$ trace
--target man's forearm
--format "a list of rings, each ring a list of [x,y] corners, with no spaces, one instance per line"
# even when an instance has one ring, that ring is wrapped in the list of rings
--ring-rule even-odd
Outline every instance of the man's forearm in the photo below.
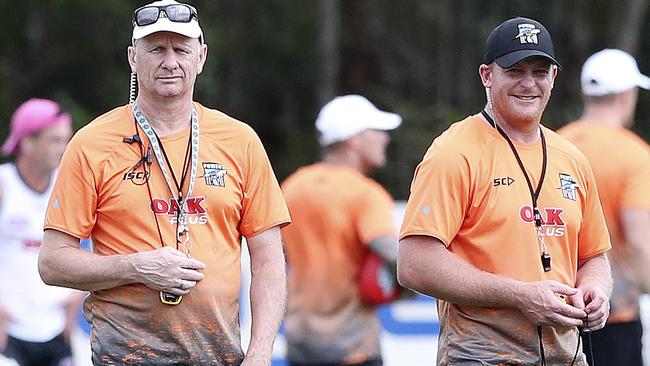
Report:
[[[380,236],[370,241],[369,246],[371,250],[381,257],[384,262],[388,264],[393,268],[395,268],[397,259],[398,245],[398,238],[394,235],[383,235],[385,236]]]
[[[508,278],[483,271],[471,265],[447,249],[442,242],[434,238],[422,236],[414,236],[403,239],[400,243],[398,259],[398,273],[401,285],[458,305],[485,307],[499,307],[517,309],[534,324],[569,326],[581,325],[586,313],[582,310],[566,304],[558,300],[558,295],[572,296],[578,293],[577,289],[556,281],[549,280],[526,282]]]
[[[620,214],[620,218],[630,254],[623,257],[624,262],[629,260],[629,265],[634,266],[633,271],[636,275],[635,280],[644,292],[650,292],[650,210],[642,209],[625,209]]]
[[[516,307],[518,298],[518,292],[522,284],[518,281],[481,271],[447,250],[441,242],[434,238],[421,236],[423,237],[408,237],[400,242],[398,261],[398,272],[401,284],[418,292],[461,305],[497,307]]]
[[[601,254],[585,260],[580,261],[576,279],[576,287],[579,287],[589,285],[596,287],[601,288],[608,298],[611,297],[613,283],[610,265],[608,260],[606,254]]]
[[[269,268],[252,275],[251,288],[251,305],[252,317],[251,340],[246,357],[252,357],[255,355],[271,356],[273,343],[278,332],[281,322],[285,315],[287,298],[286,293],[286,277],[283,270],[281,271],[271,267],[277,267],[277,264],[268,263],[265,267]]]
[[[38,264],[40,275],[45,283],[52,285],[91,291],[110,288],[135,282],[130,276],[130,269],[124,255],[101,256],[79,248],[78,240],[55,230],[46,230],[43,239],[43,244],[40,251]]]
[[[246,361],[250,362],[260,360],[264,362],[270,362],[274,340],[279,330],[280,324],[285,315],[287,300],[286,273],[285,261],[279,234],[279,229],[275,228],[268,232],[248,239],[251,258],[251,287],[250,291],[252,319],[251,338],[246,357]]]
[[[205,264],[196,259],[188,257],[180,251],[167,246],[157,249],[127,254],[103,255],[94,254],[79,248],[79,240],[65,233],[54,230],[46,230],[39,256],[39,272],[44,282],[48,284],[91,291],[106,289],[136,283],[140,283],[154,290],[168,292],[179,295],[185,294],[203,278],[201,271],[205,268]]]

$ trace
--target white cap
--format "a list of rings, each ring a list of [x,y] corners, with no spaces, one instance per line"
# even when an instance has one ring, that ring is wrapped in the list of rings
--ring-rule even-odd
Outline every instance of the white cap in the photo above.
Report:
[[[192,18],[190,22],[171,22],[164,14],[160,14],[159,19],[154,23],[144,26],[138,26],[135,22],[131,39],[135,40],[143,38],[153,33],[164,31],[180,34],[190,38],[197,38],[203,43],[203,32],[196,18]],[[159,1],[155,1],[144,6],[162,6],[176,4],[182,4],[173,0],[161,0]]]
[[[587,59],[582,68],[581,79],[582,91],[584,95],[591,96],[601,96],[611,94],[621,93],[634,87],[640,87],[646,89],[650,89],[650,78],[640,73],[635,59],[629,54],[623,51],[616,49],[604,49],[594,54]]]
[[[379,110],[369,101],[365,97],[358,95],[348,95],[336,97],[325,105],[320,111],[315,123],[316,128],[320,133],[320,137],[319,141],[322,146],[326,146],[338,142],[346,140],[354,135],[367,129],[384,130],[392,130],[396,128],[401,124],[402,118],[397,114]]]

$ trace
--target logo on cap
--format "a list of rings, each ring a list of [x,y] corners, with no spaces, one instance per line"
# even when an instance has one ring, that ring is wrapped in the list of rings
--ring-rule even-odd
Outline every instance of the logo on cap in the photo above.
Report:
[[[538,44],[538,39],[537,35],[542,31],[537,28],[532,24],[524,23],[522,24],[518,24],[518,28],[519,32],[515,38],[519,38],[520,44]]]
[[[550,35],[546,28],[540,23],[532,19],[520,17],[507,20],[492,30],[486,42],[486,52],[484,58],[484,64],[487,65],[495,61],[502,68],[507,69],[524,60],[533,57],[541,57],[560,67],[560,64],[555,60],[553,43]]]

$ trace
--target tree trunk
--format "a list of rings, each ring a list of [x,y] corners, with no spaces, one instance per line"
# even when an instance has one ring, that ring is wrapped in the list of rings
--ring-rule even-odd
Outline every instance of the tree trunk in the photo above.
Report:
[[[648,4],[648,0],[626,0],[627,6],[622,6],[622,17],[620,18],[620,24],[617,31],[614,33],[618,35],[616,42],[616,45],[620,48],[632,54],[636,54],[639,47],[639,39],[641,31],[643,27],[643,22],[646,18],[647,9],[650,4]]]
[[[339,78],[340,54],[339,46],[340,34],[340,5],[338,0],[319,0],[319,49],[318,70],[319,74],[317,87],[317,95],[320,106],[334,97],[337,92],[337,81]]]

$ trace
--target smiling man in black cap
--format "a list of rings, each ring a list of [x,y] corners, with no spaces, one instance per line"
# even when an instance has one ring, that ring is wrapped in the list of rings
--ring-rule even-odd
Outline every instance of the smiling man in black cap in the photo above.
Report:
[[[540,124],[560,66],[555,57],[552,40],[545,26],[531,19],[513,18],[496,27],[487,39],[485,59],[478,71],[487,96],[486,109],[454,124],[434,141],[416,171],[400,237],[398,275],[402,285],[439,298],[440,334],[438,356],[438,365],[480,364],[485,365],[517,364],[534,365],[587,365],[579,341],[579,328],[588,331],[602,328],[608,316],[612,280],[606,253],[611,247],[592,172],[584,156],[570,143]]]

